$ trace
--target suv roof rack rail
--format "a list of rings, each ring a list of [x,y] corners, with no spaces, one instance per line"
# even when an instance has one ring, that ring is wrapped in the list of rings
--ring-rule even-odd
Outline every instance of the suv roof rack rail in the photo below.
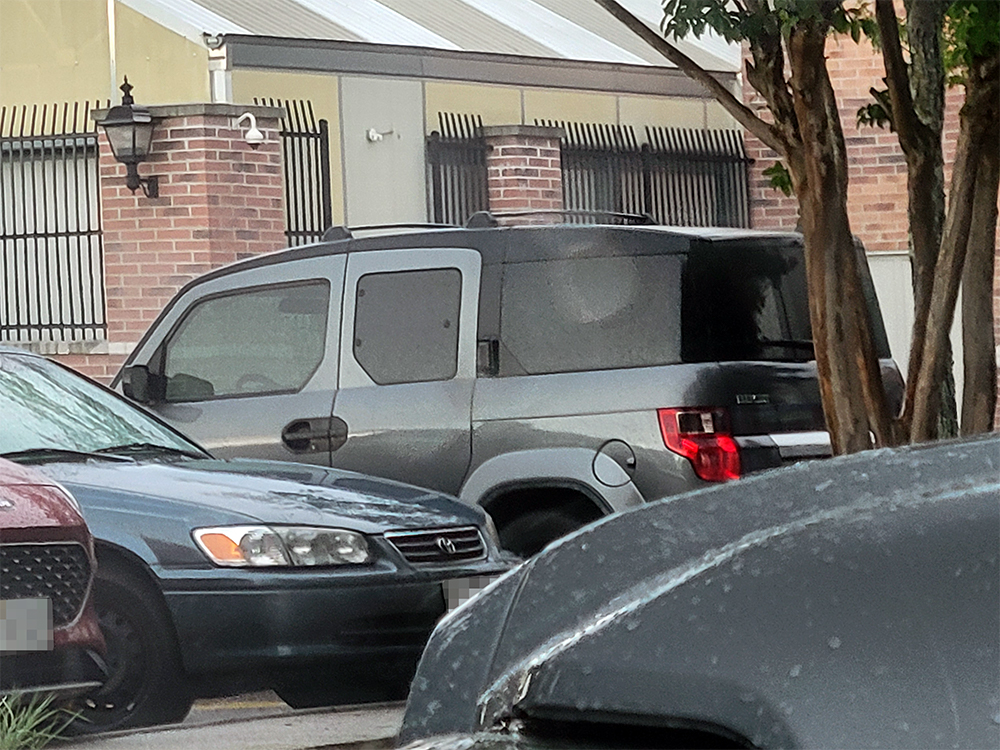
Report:
[[[495,213],[488,211],[480,211],[472,214],[465,224],[466,228],[482,228],[495,227],[499,225],[499,218],[524,217],[553,215],[558,215],[566,217],[589,217],[621,220],[621,224],[636,225],[652,225],[656,223],[649,214],[640,214],[597,210],[565,209],[537,209],[529,210]]]
[[[408,229],[428,229],[459,228],[458,225],[445,223],[400,222],[396,223],[362,225],[352,226],[334,225],[326,229],[320,239],[321,242],[344,240],[353,238],[355,232],[379,230]]]

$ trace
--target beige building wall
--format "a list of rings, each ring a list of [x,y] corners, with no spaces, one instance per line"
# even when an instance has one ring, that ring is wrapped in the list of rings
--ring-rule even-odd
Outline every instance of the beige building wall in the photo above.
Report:
[[[333,221],[335,225],[345,224],[344,205],[344,189],[339,96],[339,80],[337,76],[326,74],[294,73],[263,70],[238,70],[232,72],[232,88],[233,102],[251,104],[255,97],[279,100],[306,100],[312,102],[314,114],[317,120],[324,119],[328,122],[330,137],[330,168]]]
[[[570,122],[617,124],[634,127],[640,138],[646,126],[704,129],[733,129],[739,127],[731,116],[714,100],[673,97],[624,95],[544,89],[534,89],[448,82],[426,82],[424,86],[426,127],[427,133],[440,129],[439,112],[481,116],[484,125],[534,124],[536,119]]]
[[[94,100],[106,101],[110,94],[109,46],[106,0],[0,0],[0,105],[9,105]]]
[[[120,94],[112,83],[112,75],[107,0],[0,0],[0,105],[87,101],[118,102]],[[134,86],[136,101],[142,104],[181,103],[207,101],[209,94],[206,49],[168,30],[121,3],[115,3],[116,44],[115,48],[117,85],[126,74]]]
[[[524,124],[534,124],[536,120],[572,122],[607,123],[616,123],[618,119],[617,97],[612,94],[588,93],[568,91],[557,91],[537,89],[527,89],[524,93]]]
[[[126,6],[116,2],[116,62],[118,83],[126,74],[136,90],[133,95],[141,105],[208,102],[210,98],[207,49],[167,29]]]
[[[517,88],[491,85],[428,81],[424,86],[426,134],[440,129],[439,116],[441,112],[476,115],[481,116],[484,125],[522,124],[522,91]]]

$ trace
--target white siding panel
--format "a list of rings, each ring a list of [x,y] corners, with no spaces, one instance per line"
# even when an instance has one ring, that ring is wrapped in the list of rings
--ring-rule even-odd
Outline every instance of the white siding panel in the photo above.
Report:
[[[530,0],[465,0],[468,4],[497,20],[535,39],[554,50],[560,55],[571,59],[647,65],[647,61],[631,53]]]
[[[459,50],[457,45],[374,0],[298,0],[301,5],[347,29],[369,42],[384,44],[422,46],[450,50]]]

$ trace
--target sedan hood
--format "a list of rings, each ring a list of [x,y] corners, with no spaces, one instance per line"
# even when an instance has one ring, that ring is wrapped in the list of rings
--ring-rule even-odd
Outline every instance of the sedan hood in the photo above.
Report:
[[[517,722],[564,727],[582,722],[700,729],[758,747],[995,747],[1000,739],[1000,611],[996,589],[1000,533],[1000,439],[992,438],[901,450],[884,450],[809,464],[670,499],[604,519],[548,547],[442,623],[431,638],[413,684],[401,737],[404,742],[434,735],[488,731]]]
[[[374,535],[388,530],[481,524],[484,513],[443,494],[367,476],[308,465],[276,462],[206,459],[174,461],[93,461],[44,464],[36,467],[86,499],[85,508],[102,504],[101,496],[114,506],[110,494],[140,497],[146,507],[160,515],[178,514],[195,523],[211,518],[210,523],[256,522],[324,526],[341,526]]]

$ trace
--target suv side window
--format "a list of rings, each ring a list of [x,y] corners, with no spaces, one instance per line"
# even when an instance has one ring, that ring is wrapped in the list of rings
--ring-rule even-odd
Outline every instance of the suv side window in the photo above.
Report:
[[[674,255],[577,258],[507,264],[502,284],[500,375],[539,374],[653,366],[678,362],[680,358],[680,297],[681,259]]]
[[[357,284],[353,352],[356,360],[375,383],[381,385],[446,380],[453,378],[457,373],[459,315],[461,306],[462,276],[457,268],[372,273],[361,276]]]
[[[300,284],[256,288],[207,298],[192,307],[166,342],[164,372],[167,379],[166,402],[180,402],[250,394],[295,392],[304,386],[321,362],[325,351],[330,292],[329,283],[323,279]]]

